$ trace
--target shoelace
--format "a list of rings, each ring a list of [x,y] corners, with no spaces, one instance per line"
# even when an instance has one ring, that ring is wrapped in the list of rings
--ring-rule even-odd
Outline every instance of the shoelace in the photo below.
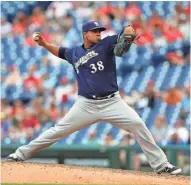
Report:
[[[164,170],[166,172],[168,172],[170,170],[167,166]]]
[[[168,166],[164,168],[165,173],[166,172],[170,172],[168,171],[174,167],[176,167],[170,164]]]

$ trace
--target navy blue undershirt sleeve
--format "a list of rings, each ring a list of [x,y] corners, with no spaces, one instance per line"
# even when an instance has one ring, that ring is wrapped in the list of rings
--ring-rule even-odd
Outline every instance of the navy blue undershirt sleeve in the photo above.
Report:
[[[66,50],[69,48],[61,47],[60,46],[58,54],[59,58],[61,58],[68,61],[68,59],[66,55]]]

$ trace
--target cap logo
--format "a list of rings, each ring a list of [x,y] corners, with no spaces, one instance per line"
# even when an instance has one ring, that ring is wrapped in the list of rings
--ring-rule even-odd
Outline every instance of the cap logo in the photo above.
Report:
[[[100,25],[96,22],[93,23],[97,26],[98,26]]]

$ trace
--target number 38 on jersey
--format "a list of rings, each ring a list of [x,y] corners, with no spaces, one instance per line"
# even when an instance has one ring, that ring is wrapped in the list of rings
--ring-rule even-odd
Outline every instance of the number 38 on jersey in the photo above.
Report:
[[[99,69],[99,71],[103,71],[104,69],[103,62],[101,61],[99,61],[95,64],[90,64],[91,72],[92,73],[96,73]]]

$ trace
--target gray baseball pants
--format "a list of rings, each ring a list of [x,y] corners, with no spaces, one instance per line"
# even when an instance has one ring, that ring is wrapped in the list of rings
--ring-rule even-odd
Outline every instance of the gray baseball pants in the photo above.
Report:
[[[92,124],[99,121],[109,122],[115,126],[130,132],[133,133],[134,137],[139,144],[141,148],[146,156],[152,168],[155,169],[167,163],[167,159],[164,153],[156,144],[151,134],[137,113],[123,101],[118,92],[117,91],[115,97],[107,99],[101,100],[93,100],[85,98],[86,97],[79,96],[76,102],[67,114],[53,127],[52,127],[43,133],[37,138],[26,145],[20,147],[16,150],[16,154],[20,159],[26,160],[32,156],[32,155],[41,150],[48,147],[59,140],[67,136],[72,133]]]

